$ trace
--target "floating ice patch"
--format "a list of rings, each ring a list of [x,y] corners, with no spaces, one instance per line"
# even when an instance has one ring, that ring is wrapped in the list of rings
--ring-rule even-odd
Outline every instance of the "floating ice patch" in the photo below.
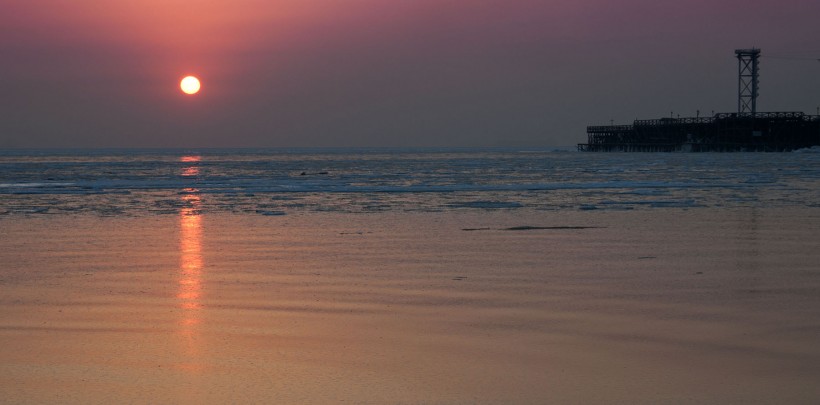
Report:
[[[793,151],[793,153],[820,153],[820,146],[815,145],[809,148],[804,148]]]
[[[75,183],[48,183],[32,182],[30,183],[0,183],[0,188],[29,188],[52,187],[60,187],[71,186]]]

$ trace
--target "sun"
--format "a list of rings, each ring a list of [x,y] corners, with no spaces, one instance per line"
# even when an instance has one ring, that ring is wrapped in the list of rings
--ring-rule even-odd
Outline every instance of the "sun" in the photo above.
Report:
[[[186,76],[181,80],[180,85],[181,90],[188,95],[192,95],[198,93],[201,87],[199,79],[193,76]]]

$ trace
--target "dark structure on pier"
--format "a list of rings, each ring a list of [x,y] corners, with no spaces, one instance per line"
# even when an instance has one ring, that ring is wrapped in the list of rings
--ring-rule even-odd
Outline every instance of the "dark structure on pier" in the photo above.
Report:
[[[807,115],[801,112],[757,112],[756,101],[758,94],[758,62],[760,55],[760,49],[741,49],[735,51],[738,61],[738,113],[718,113],[711,117],[665,118],[650,120],[636,120],[630,125],[587,126],[588,142],[577,146],[579,151],[668,152],[721,152],[744,151],[779,152],[788,151],[820,145],[820,115]]]
[[[812,116],[799,112],[771,112],[767,113],[720,113],[712,117],[664,118],[653,120],[635,120],[632,125],[587,126],[588,143],[578,145],[579,150],[584,151],[665,152],[683,151],[699,152],[762,151],[779,152],[811,147],[820,144],[820,116]]]

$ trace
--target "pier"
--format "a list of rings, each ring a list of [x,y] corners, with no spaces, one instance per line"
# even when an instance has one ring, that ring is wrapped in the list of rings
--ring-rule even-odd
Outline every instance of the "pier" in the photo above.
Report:
[[[735,55],[738,60],[738,113],[719,113],[709,117],[664,118],[645,120],[636,120],[630,125],[587,126],[587,143],[578,144],[578,151],[601,152],[784,152],[820,145],[820,108],[817,115],[808,115],[801,112],[757,112],[760,49],[735,49]]]
[[[664,118],[648,120],[636,120],[630,125],[587,126],[588,143],[578,144],[578,151],[602,152],[783,152],[820,145],[820,115],[807,115],[801,112],[763,112],[759,113],[718,113],[711,117]]]

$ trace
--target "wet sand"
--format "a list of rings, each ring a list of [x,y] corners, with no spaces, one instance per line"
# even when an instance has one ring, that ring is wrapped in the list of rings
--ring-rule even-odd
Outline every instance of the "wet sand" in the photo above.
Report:
[[[444,403],[817,403],[820,399],[820,209],[748,210],[715,209],[581,212],[473,211],[450,213],[251,215],[200,215],[194,211],[145,218],[72,216],[0,217],[0,390],[6,403]]]

